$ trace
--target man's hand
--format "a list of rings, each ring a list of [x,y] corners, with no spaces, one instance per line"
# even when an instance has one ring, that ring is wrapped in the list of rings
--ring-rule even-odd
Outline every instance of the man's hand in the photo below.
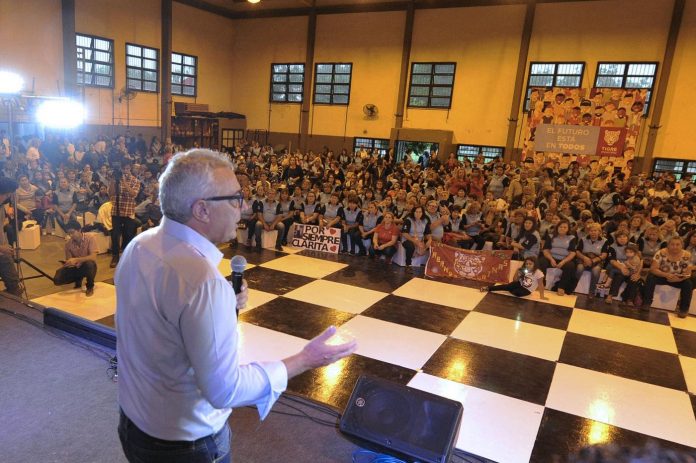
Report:
[[[0,253],[7,255],[11,256],[9,257],[14,257],[14,248],[8,245],[0,245]]]
[[[71,259],[67,259],[63,265],[63,267],[75,267],[79,263],[77,258],[69,258]]]
[[[241,291],[239,294],[236,294],[236,306],[237,310],[241,310],[245,308],[248,301],[249,294],[247,280],[243,278],[242,282]]]
[[[335,326],[330,326],[329,328],[306,344],[300,353],[283,360],[286,366],[289,378],[296,376],[308,370],[328,365],[345,357],[353,353],[357,348],[357,343],[355,339],[339,345],[327,345],[326,342],[335,334],[337,330]]]

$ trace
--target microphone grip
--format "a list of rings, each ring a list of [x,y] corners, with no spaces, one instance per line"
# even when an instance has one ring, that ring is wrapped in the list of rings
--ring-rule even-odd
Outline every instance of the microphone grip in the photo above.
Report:
[[[235,294],[239,294],[241,291],[243,279],[243,272],[232,272],[232,284]]]

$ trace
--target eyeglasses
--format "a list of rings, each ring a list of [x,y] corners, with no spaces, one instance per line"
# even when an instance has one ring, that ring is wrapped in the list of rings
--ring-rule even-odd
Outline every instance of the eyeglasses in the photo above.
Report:
[[[231,201],[233,206],[235,206],[241,209],[243,206],[244,196],[242,192],[240,192],[234,195],[220,196],[209,197],[207,198],[202,198],[202,200],[207,201]]]

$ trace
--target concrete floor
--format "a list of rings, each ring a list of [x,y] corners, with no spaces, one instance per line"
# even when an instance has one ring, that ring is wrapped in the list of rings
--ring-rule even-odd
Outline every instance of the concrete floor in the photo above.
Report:
[[[20,256],[53,277],[55,272],[60,266],[59,260],[65,259],[65,239],[57,236],[46,235],[41,237],[41,244],[36,250],[24,250],[20,251]],[[72,288],[72,284],[60,286],[56,286],[46,278],[42,277],[25,280],[24,282],[28,295],[28,300],[62,291]],[[109,268],[111,258],[110,254],[100,254],[97,258],[97,276],[95,282],[113,279],[114,269]],[[27,278],[39,274],[27,265],[23,263],[21,263],[21,277]]]

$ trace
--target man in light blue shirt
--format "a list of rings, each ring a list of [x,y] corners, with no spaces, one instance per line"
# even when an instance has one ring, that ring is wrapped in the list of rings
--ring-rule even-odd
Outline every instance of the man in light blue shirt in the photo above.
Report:
[[[124,252],[115,275],[117,298],[116,324],[118,341],[120,422],[119,434],[125,454],[130,462],[230,462],[230,433],[227,421],[233,407],[257,405],[262,420],[268,414],[274,402],[286,388],[288,379],[310,369],[330,364],[353,352],[356,347],[355,341],[336,346],[324,344],[336,332],[333,326],[306,345],[302,351],[281,361],[239,365],[238,337],[235,307],[243,307],[248,297],[246,283],[236,297],[230,283],[216,270],[223,256],[214,244],[233,240],[243,205],[241,189],[227,158],[208,150],[193,150],[173,157],[161,178],[159,196],[164,217],[160,226],[143,233],[132,241]]]

